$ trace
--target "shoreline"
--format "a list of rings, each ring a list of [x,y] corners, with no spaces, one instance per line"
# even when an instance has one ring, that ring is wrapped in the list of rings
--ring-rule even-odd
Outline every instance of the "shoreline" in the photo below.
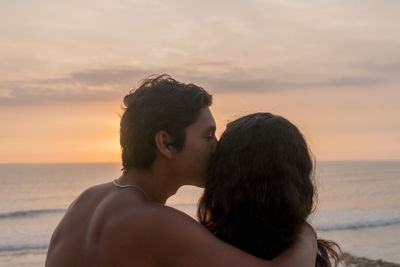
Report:
[[[343,253],[343,258],[342,262],[344,263],[344,266],[348,266],[351,267],[355,266],[366,267],[372,266],[379,267],[400,267],[400,263],[395,263],[389,262],[379,259],[375,260],[364,257],[360,257],[354,256],[348,253]]]
[[[48,249],[24,249],[20,250],[0,251],[0,266],[8,266],[17,262],[26,264],[27,263],[35,263],[34,266],[41,266],[41,262],[44,262],[47,250]],[[360,267],[400,267],[400,263],[396,263],[385,261],[381,259],[371,259],[364,257],[358,257],[345,252],[343,254],[343,260],[339,264],[339,266]]]

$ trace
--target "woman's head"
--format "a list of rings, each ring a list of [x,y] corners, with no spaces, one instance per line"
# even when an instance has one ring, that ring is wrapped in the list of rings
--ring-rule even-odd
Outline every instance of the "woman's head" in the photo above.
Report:
[[[312,211],[315,192],[313,182],[313,164],[308,147],[301,133],[294,125],[284,118],[268,113],[254,113],[240,118],[228,124],[226,129],[221,137],[211,164],[204,194],[199,203],[198,215],[200,222],[222,239],[253,254],[266,259],[272,258],[293,241],[308,216]]]

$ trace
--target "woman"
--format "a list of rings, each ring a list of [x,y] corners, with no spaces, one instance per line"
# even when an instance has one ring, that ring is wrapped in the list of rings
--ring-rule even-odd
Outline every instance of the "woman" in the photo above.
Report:
[[[225,241],[263,259],[271,259],[286,248],[294,241],[307,218],[313,211],[313,205],[316,193],[313,183],[313,163],[306,143],[302,135],[296,127],[284,118],[267,113],[255,113],[238,119],[228,124],[226,129],[221,137],[209,170],[209,178],[206,184],[204,193],[199,202],[198,217],[200,222],[210,231]],[[318,239],[319,252],[317,258],[316,266],[331,266],[329,255],[337,264],[340,254],[340,248],[333,242]],[[338,249],[337,253],[334,248]]]

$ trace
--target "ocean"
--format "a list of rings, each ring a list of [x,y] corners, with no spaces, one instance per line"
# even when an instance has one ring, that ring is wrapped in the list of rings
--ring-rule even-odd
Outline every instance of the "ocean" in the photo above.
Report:
[[[320,237],[337,241],[344,251],[354,255],[400,263],[400,161],[318,161],[315,176],[318,188],[318,202],[315,212],[309,219],[316,227]],[[46,252],[52,232],[62,217],[70,203],[85,189],[92,185],[111,181],[120,176],[121,165],[113,163],[105,164],[0,164],[0,266],[44,266]],[[196,203],[203,190],[195,187],[184,186],[166,203],[194,217],[196,210]]]

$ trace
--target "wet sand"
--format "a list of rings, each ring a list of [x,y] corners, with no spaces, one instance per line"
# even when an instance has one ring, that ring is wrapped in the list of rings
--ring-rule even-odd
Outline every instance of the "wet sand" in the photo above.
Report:
[[[363,267],[375,266],[384,267],[400,267],[400,264],[392,263],[381,260],[373,260],[363,257],[356,257],[351,255],[347,253],[344,253],[344,266],[354,267],[352,266]]]

